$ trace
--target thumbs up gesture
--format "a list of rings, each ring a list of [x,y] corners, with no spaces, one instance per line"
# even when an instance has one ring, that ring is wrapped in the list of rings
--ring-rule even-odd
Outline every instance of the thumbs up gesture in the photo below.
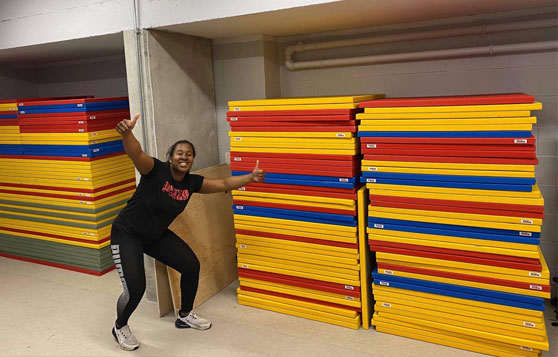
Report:
[[[252,172],[252,181],[257,183],[264,182],[265,178],[265,171],[259,168],[259,160],[257,160],[256,164]]]
[[[119,122],[115,128],[118,133],[122,135],[124,135],[131,132],[132,130],[135,126],[137,121],[140,117],[140,113],[136,114],[132,120],[125,119]]]

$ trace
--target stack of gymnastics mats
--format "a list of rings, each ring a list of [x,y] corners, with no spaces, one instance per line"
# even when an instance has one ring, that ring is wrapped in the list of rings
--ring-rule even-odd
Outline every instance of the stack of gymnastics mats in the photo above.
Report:
[[[231,168],[234,176],[250,173],[258,160],[260,168],[266,171],[266,183],[252,183],[233,192],[233,203],[239,276],[238,301],[241,304],[356,329],[361,326],[361,265],[357,221],[357,195],[365,191],[358,182],[360,174],[360,154],[355,117],[359,102],[381,97],[381,95],[272,99],[229,102],[228,120],[231,127]]]
[[[21,154],[21,145],[20,134],[17,117],[17,100],[13,99],[14,100],[0,100],[0,155],[5,154]]]
[[[119,121],[129,118],[128,101],[126,97],[93,99],[89,98],[58,100],[42,100],[20,101],[18,105],[18,117],[21,140],[21,154],[0,154],[0,255],[96,275],[100,275],[114,269],[110,249],[110,234],[111,224],[119,211],[131,196],[135,188],[135,176],[133,164],[125,155],[120,137],[114,128]]]
[[[544,201],[535,182],[534,170],[537,161],[531,127],[536,120],[530,111],[542,109],[532,96],[521,94],[389,99],[361,103],[366,112],[357,115],[364,156],[362,180],[370,190],[368,233],[370,249],[376,253],[377,267],[373,274],[374,313],[372,323],[379,331],[497,356],[537,356],[549,348],[543,315],[545,298],[550,298],[549,271],[539,247]]]

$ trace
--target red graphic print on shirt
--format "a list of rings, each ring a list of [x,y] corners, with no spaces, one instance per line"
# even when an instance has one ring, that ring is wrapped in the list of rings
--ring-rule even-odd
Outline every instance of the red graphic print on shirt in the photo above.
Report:
[[[188,199],[189,195],[189,191],[186,189],[182,190],[176,188],[173,186],[167,180],[162,188],[162,192],[168,192],[168,195],[172,198],[179,201],[183,201]]]

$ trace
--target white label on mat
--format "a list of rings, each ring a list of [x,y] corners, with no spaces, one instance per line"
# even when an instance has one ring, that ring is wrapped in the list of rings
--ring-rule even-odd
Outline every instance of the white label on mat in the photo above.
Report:
[[[242,158],[240,157],[235,157],[234,156],[233,161],[242,161]]]
[[[339,137],[344,137],[347,136],[343,133],[336,133],[336,136]]]
[[[392,305],[389,303],[385,303],[385,302],[381,304],[383,307],[391,308]]]
[[[86,122],[82,121],[78,121],[78,124],[83,124]]]
[[[378,228],[383,229],[384,227],[384,225],[382,224],[374,224],[374,228]]]
[[[92,132],[92,134],[91,132],[92,136],[96,136],[99,134],[96,132]]]
[[[516,139],[515,138],[514,143],[519,144],[525,144],[527,143],[527,139]]]
[[[236,111],[240,111],[240,108],[238,107],[234,107],[234,109],[232,110]]]
[[[350,296],[345,296],[346,301],[347,300],[353,301],[356,299],[354,297]]]
[[[369,183],[376,183],[376,179],[368,178],[366,181]]]
[[[79,108],[83,107],[83,104],[79,103],[77,105],[78,109]]]
[[[84,133],[84,129],[78,129],[78,132],[82,133],[83,131]]]
[[[350,179],[344,178],[339,178],[339,182],[348,182],[349,180]]]
[[[533,224],[533,220],[523,219],[521,221],[522,224]]]
[[[236,121],[239,119],[236,117],[232,117],[231,116],[230,121]]]
[[[240,210],[243,210],[245,208],[242,206],[237,205],[236,208]]]
[[[234,140],[236,141],[240,141],[243,139],[240,137],[235,137]]]
[[[83,154],[80,156],[84,157],[87,157],[87,154]]]
[[[520,345],[520,349],[526,351],[532,351],[533,349],[529,347],[521,346]]]
[[[375,144],[367,144],[366,147],[369,148],[375,148],[378,146]]]
[[[345,284],[345,289],[348,290],[354,290],[354,286],[346,285]]]
[[[530,237],[532,236],[532,233],[530,232],[519,232],[520,237],[521,236],[525,236]]]
[[[541,273],[535,272],[529,272],[529,276],[534,277],[540,277],[542,276]]]
[[[530,289],[541,291],[542,291],[542,286],[536,285],[530,285]]]
[[[389,275],[393,275],[394,274],[393,271],[389,270],[384,270],[384,274]]]
[[[523,322],[523,324],[524,326],[533,328],[536,327],[536,324],[531,322]]]
[[[88,118],[92,119],[96,119],[96,116],[91,116]]]
[[[247,189],[245,187],[241,187],[237,189],[240,191],[244,191]]]
[[[93,149],[93,152],[98,152],[101,150],[97,148],[98,149]]]
[[[239,248],[243,248],[243,249],[247,248],[247,246],[243,244],[241,244],[240,243]]]
[[[374,167],[368,167],[368,171],[378,171],[378,168]]]
[[[379,284],[383,286],[390,286],[389,282],[384,281],[380,281]]]
[[[248,269],[250,267],[248,265],[244,264],[242,264],[242,268]]]

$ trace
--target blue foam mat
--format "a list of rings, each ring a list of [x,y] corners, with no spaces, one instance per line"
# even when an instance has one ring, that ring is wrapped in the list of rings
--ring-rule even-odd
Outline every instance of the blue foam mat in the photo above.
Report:
[[[117,142],[112,142],[90,145],[76,146],[78,145],[22,145],[23,155],[55,156],[72,157],[94,157],[124,151],[123,145],[121,141],[115,141]]]
[[[17,114],[11,114],[9,115],[0,115],[0,119],[17,119]]]
[[[366,171],[361,173],[364,178],[381,178],[400,179],[409,180],[432,181],[443,181],[447,182],[450,181],[474,183],[510,184],[519,185],[533,185],[537,182],[535,178],[500,177],[453,175],[442,175],[420,174],[399,173],[385,172],[372,172]]]
[[[347,215],[324,213],[319,212],[305,211],[290,209],[284,209],[264,207],[257,206],[237,205],[233,205],[233,209],[238,210],[242,210],[249,213],[254,212],[259,212],[271,214],[288,215],[305,217],[321,219],[334,221],[339,222],[345,222],[352,223],[356,222],[356,217],[351,215]]]
[[[355,183],[328,182],[322,181],[297,180],[283,179],[278,179],[270,178],[266,177],[265,182],[266,183],[279,184],[286,185],[307,186],[318,187],[331,188],[352,189],[356,187]]]
[[[108,101],[96,102],[80,103],[62,104],[42,105],[32,106],[34,105],[21,107],[18,109],[27,111],[32,110],[62,109],[81,108],[86,108],[109,107],[127,105],[129,104],[128,100],[122,100],[118,101]]]
[[[431,187],[438,187],[459,188],[472,189],[495,190],[505,191],[528,192],[532,192],[532,185],[517,185],[505,184],[483,183],[457,182],[451,181],[452,182],[437,181],[415,180],[394,179],[384,178],[375,178],[361,177],[361,183],[368,183],[372,182],[382,184],[405,185]]]
[[[404,132],[376,131],[372,132],[362,131],[358,131],[358,137],[437,137],[470,138],[527,138],[531,137],[531,131],[488,131],[454,132],[453,131],[447,132]]]
[[[526,308],[534,310],[544,311],[544,299],[537,297],[503,292],[492,290],[477,288],[418,279],[389,275],[379,274],[376,268],[372,274],[375,285],[378,280],[377,285],[384,285],[380,282],[389,282],[391,287],[393,283],[398,283],[415,286],[417,291],[421,288],[433,289],[439,292],[452,292],[457,294],[461,294],[464,296],[454,296],[480,301],[496,303],[502,305],[514,306],[514,303],[525,304]],[[490,299],[493,301],[480,300],[482,299]],[[447,294],[440,293],[442,296]]]
[[[89,107],[79,108],[64,108],[52,109],[30,110],[20,110],[19,113],[20,115],[31,114],[40,114],[63,113],[73,113],[90,112],[105,111],[119,109],[125,109],[130,107],[127,103],[125,104],[110,106]]]
[[[480,233],[495,234],[514,236],[518,237],[523,236],[520,232],[529,232],[531,237],[536,238],[540,238],[540,232],[520,231],[510,230],[478,227],[455,225],[414,221],[382,218],[371,216],[369,216],[369,225],[372,223],[378,223],[382,224],[387,223],[403,225],[423,227],[426,228],[442,229],[452,231],[463,231]]]
[[[406,232],[428,234],[446,236],[487,240],[499,241],[525,244],[540,245],[540,240],[536,237],[525,237],[497,234],[489,234],[485,233],[461,231],[442,229],[429,228],[407,225],[400,225],[392,223],[380,222],[380,220],[372,219],[369,218],[368,223],[368,227],[382,229]],[[395,222],[398,220],[390,220]]]
[[[286,179],[301,180],[320,181],[333,182],[354,183],[358,182],[358,176],[350,177],[352,178],[338,177],[319,176],[309,175],[282,174],[276,173],[266,173],[266,178]],[[246,171],[232,171],[232,175],[236,176],[241,175],[251,174],[251,172]]]
[[[22,155],[23,153],[21,146],[22,145],[6,145],[0,144],[0,155]]]
[[[343,226],[355,227],[357,226],[356,217],[352,223],[350,222],[333,221],[330,219],[324,219],[314,218],[299,216],[280,214],[275,214],[260,212],[249,212],[242,210],[234,209],[234,214],[238,215],[251,216],[263,217],[272,218],[294,220],[298,221],[309,222],[327,224],[331,224]]]

